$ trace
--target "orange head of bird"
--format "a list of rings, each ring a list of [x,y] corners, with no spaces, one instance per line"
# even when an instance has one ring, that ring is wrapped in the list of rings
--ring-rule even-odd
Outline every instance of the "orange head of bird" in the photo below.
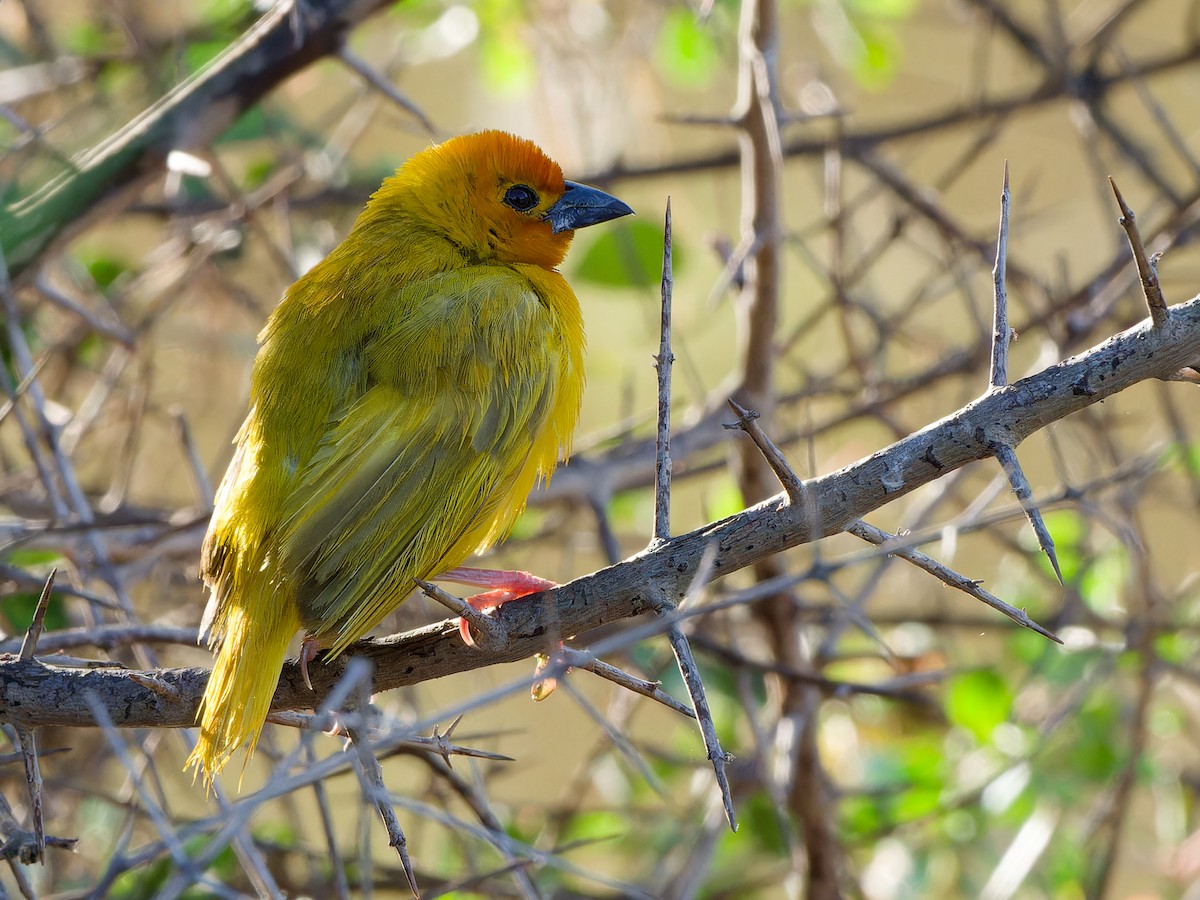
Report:
[[[633,213],[633,209],[615,197],[591,187],[564,180],[561,168],[532,142],[504,132],[486,131],[453,138],[413,156],[382,186],[372,203],[385,203],[392,197],[403,196],[406,207],[417,211],[425,225],[441,232],[466,256],[475,262],[528,263],[552,269],[562,261],[576,229]]]

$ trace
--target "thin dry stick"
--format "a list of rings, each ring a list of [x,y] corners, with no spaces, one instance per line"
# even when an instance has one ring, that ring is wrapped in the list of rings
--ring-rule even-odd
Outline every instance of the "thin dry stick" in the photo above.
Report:
[[[673,598],[684,595],[702,558],[718,546],[714,568],[724,575],[785,550],[846,529],[845,525],[973,461],[992,457],[997,441],[1015,445],[1055,421],[1100,402],[1147,378],[1163,379],[1200,356],[1200,297],[1173,307],[1166,327],[1154,328],[1149,320],[1003,389],[988,392],[958,410],[862,460],[806,482],[809,495],[822,501],[802,510],[792,507],[782,493],[750,508],[671,539],[666,546],[580,578],[546,593],[566,633],[577,633],[651,610],[646,585],[655,583]],[[0,707],[0,722],[77,727],[96,724],[93,712],[80,699],[85,688],[94,689],[121,727],[191,727],[208,672],[197,669],[166,669],[158,675],[182,688],[182,702],[166,703],[119,672],[59,670],[35,661],[0,660],[0,677],[9,695],[23,702]],[[360,642],[353,651],[377,662],[376,689],[382,691],[501,662],[516,661],[546,647],[544,612],[540,603],[506,603],[498,615],[509,632],[510,648],[499,656],[479,653],[461,642],[456,622],[444,621],[382,640]],[[313,676],[317,697],[301,682],[296,661],[289,661],[273,702],[275,708],[310,708],[341,676],[345,664],[319,666]],[[901,483],[884,484],[891,471],[902,473]]]
[[[33,658],[37,645],[44,628],[44,621],[49,601],[52,595],[53,587],[57,572],[57,568],[53,568],[47,578],[39,599],[30,625],[23,640],[19,655],[19,659],[27,661]]]
[[[563,684],[564,690],[603,732],[605,736],[659,797],[665,798],[667,793],[665,786],[662,781],[654,772],[644,757],[633,745],[629,738],[605,718],[604,714],[598,709],[569,681],[564,679]]]
[[[1008,384],[1008,359],[1011,331],[1008,325],[1006,278],[1010,203],[1009,168],[1005,161],[999,230],[995,262],[993,270],[994,306],[991,364],[989,388],[996,391]],[[1047,556],[1061,585],[1063,580],[1053,540],[1035,501],[1031,485],[1021,467],[1012,445],[1002,441],[994,441],[992,447],[993,454],[1001,464],[1035,534],[1040,548]]]
[[[384,783],[381,766],[366,737],[357,727],[347,726],[347,732],[357,752],[360,765],[360,772],[364,794],[374,803],[383,821],[389,837],[389,844],[397,850],[412,895],[419,900],[420,894],[407,849],[407,841]]]
[[[428,737],[409,735],[394,745],[396,750],[401,749],[436,753],[449,761],[452,756],[469,757],[501,762],[514,762],[514,758],[506,755],[451,743],[449,739],[455,726],[464,717],[460,715],[448,731],[442,734],[435,726],[433,735]],[[327,711],[315,713],[304,713],[293,711],[280,711],[269,714],[268,719],[271,723],[308,732],[323,732],[333,727],[342,728],[336,716]]]
[[[1125,230],[1137,268],[1149,314],[1155,327],[1162,327],[1169,318],[1169,312],[1160,286],[1156,269],[1158,254],[1148,256],[1137,226],[1135,216],[1123,197],[1114,180],[1110,176],[1109,181],[1122,215],[1119,222]]]
[[[954,587],[978,599],[1022,625],[1059,643],[1060,639],[1034,621],[1023,611],[1015,608],[979,587],[978,583],[960,574],[922,553],[904,545],[900,539],[859,519],[848,524],[846,528],[848,532],[874,544],[932,574],[947,585]],[[755,421],[755,415],[731,399],[728,403],[740,419],[737,426],[746,432],[762,452],[794,504],[800,504],[804,489],[803,484],[782,453]],[[993,361],[1000,359],[999,372],[1006,371],[1006,353],[993,356]],[[1007,325],[996,334],[1003,334]]]
[[[77,157],[67,171],[7,208],[4,239],[14,279],[18,278],[67,233],[73,233],[135,195],[131,190],[153,178],[172,148],[205,145],[225,131],[229,124],[286,78],[324,56],[337,52],[349,30],[387,5],[383,0],[326,0],[320,3],[275,5],[198,74],[170,91],[114,134]]]
[[[172,821],[148,789],[123,740],[119,735],[103,704],[93,691],[86,691],[84,698],[89,705],[112,750],[128,775],[145,811],[177,868],[177,876],[184,876],[193,884],[208,884],[207,880],[190,857]]]
[[[618,668],[595,658],[585,652],[564,647],[561,652],[564,662],[571,668],[588,671],[625,689],[654,700],[688,717],[695,718],[694,711],[662,690],[659,683],[645,680],[629,674]]]
[[[360,57],[343,45],[337,53],[338,58],[349,68],[362,78],[369,86],[377,91],[398,107],[413,116],[428,135],[438,140],[439,132],[427,115],[411,100],[403,94],[381,73]]]
[[[904,545],[902,538],[868,524],[860,519],[848,525],[847,531],[913,564],[936,577],[944,583],[968,594],[1000,612],[1017,623],[1061,644],[1061,639],[1034,621],[1022,610],[1018,610],[981,588],[978,582],[965,577],[921,552]]]
[[[46,364],[51,358],[50,352],[45,352],[40,355],[32,369],[28,371],[17,386],[10,392],[8,397],[3,404],[0,404],[0,422],[4,421],[15,408],[18,401],[35,381]]]
[[[673,283],[672,264],[672,227],[670,202],[668,198],[665,214],[660,345],[656,366],[658,373],[658,412],[656,454],[655,519],[651,547],[670,538],[669,517],[671,468],[669,450],[671,386],[671,310]],[[686,636],[676,622],[668,628],[667,635],[689,693],[720,791],[729,827],[736,832],[738,827],[726,769],[732,757],[721,748],[701,677]],[[651,584],[652,607],[658,616],[665,617],[675,612],[675,606],[657,586]]]
[[[657,434],[655,476],[655,512],[652,544],[667,539],[670,535],[670,485],[672,470],[670,451],[670,389],[672,368],[674,357],[670,343],[673,282],[672,226],[670,197],[666,204],[663,246],[663,261],[661,287],[661,315],[659,352],[655,359],[658,381]]]
[[[204,513],[211,513],[214,494],[212,486],[193,439],[187,417],[181,407],[171,410],[171,416],[187,460],[189,471],[194,485],[196,497]]]
[[[196,866],[203,871],[232,842],[240,857],[245,857],[247,849],[254,846],[247,841],[245,826],[250,817],[268,801],[285,795],[299,786],[283,789],[276,787],[287,780],[287,775],[306,748],[303,742],[277,764],[266,785],[254,794],[233,803],[228,803],[217,784],[212,785],[220,808],[219,814],[211,820],[221,824],[195,859]],[[352,657],[338,681],[324,699],[315,717],[322,720],[322,728],[329,727],[328,723],[335,720],[335,714],[357,686],[371,678],[372,668],[368,661]],[[190,883],[182,875],[187,873],[178,873],[158,894],[173,897],[183,893]],[[269,880],[271,875],[264,865],[245,869],[252,879]],[[265,895],[283,897],[282,891],[268,887],[260,892]],[[345,754],[335,754],[335,758],[346,768],[351,765]],[[329,762],[328,758],[315,766],[310,766],[303,771],[310,774]],[[322,776],[316,775],[302,786],[308,786],[320,780]]]
[[[990,386],[994,388],[1005,386],[1008,382],[1007,364],[1011,332],[1008,322],[1006,280],[1008,233],[1011,198],[1009,183],[1009,169],[1007,159],[1004,166],[1004,178],[1001,199],[1001,213],[995,265],[993,269],[994,309]]]
[[[517,888],[523,897],[541,900],[542,895],[526,870],[533,861],[505,846],[498,838],[506,833],[503,825],[493,810],[485,790],[478,777],[473,781],[469,781],[449,766],[449,759],[424,752],[418,756],[437,777],[443,781],[471,808],[480,824],[493,834],[486,839],[506,858],[508,864],[491,872],[474,874],[470,880],[475,884],[485,884],[509,871]],[[454,730],[461,717],[448,729],[447,736]],[[443,895],[449,893],[448,886],[444,885],[440,889]]]
[[[1064,583],[1062,572],[1057,559],[1055,545],[1039,509],[1029,482],[1021,467],[1014,450],[1005,444],[997,443],[993,448],[994,456],[1001,464],[1008,478],[1009,482],[1033,529],[1041,550],[1046,554],[1060,584]]]
[[[333,889],[338,900],[350,900],[350,887],[345,868],[338,845],[337,833],[334,825],[327,791],[324,782],[318,781],[313,783],[312,788],[317,807],[328,855],[327,862],[333,878]],[[311,764],[316,761],[316,756],[311,733],[304,735],[303,741],[307,763]]]
[[[39,272],[34,279],[34,288],[49,302],[70,312],[82,320],[95,332],[111,339],[129,350],[133,350],[135,338],[132,332],[122,323],[118,321],[112,322],[105,320],[52,284],[47,276]]]
[[[46,844],[42,796],[42,779],[37,751],[35,730],[17,725],[16,730],[25,772],[33,826],[34,844],[32,852],[36,862],[44,858]],[[52,569],[46,581],[20,651],[19,659],[27,661],[32,659],[43,628],[45,615],[52,592],[57,569]]]
[[[23,762],[30,803],[34,842],[32,850],[32,861],[42,861],[45,855],[46,839],[44,828],[44,819],[42,793],[43,782],[38,758],[35,731],[34,729],[15,726]]]
[[[787,461],[782,452],[766,434],[757,421],[759,414],[744,407],[733,398],[728,398],[727,403],[739,419],[735,425],[726,425],[725,428],[736,428],[745,432],[755,444],[779,480],[791,503],[797,506],[801,505],[804,491],[803,483]]]
[[[736,832],[739,828],[727,774],[727,766],[733,759],[732,755],[723,750],[720,744],[711,710],[708,705],[704,685],[685,634],[677,625],[668,630],[667,635],[694,706],[709,760],[713,767],[720,792],[726,819],[731,830]],[[661,615],[670,608],[664,598],[663,603],[655,605],[655,612]]]

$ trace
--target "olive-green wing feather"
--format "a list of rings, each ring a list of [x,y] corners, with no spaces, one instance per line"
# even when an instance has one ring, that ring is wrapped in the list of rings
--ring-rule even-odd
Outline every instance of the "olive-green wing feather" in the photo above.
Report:
[[[481,267],[446,273],[407,290],[397,304],[398,314],[364,348],[370,387],[353,404],[336,412],[289,501],[280,538],[280,568],[295,579],[301,616],[311,633],[332,636],[337,652],[370,629],[413,589],[413,578],[428,578],[459,563],[482,544],[501,536],[514,520],[539,473],[547,474],[558,456],[560,437],[548,424],[560,395],[560,381],[579,377],[576,355],[567,348],[558,320],[527,280],[509,268]]]

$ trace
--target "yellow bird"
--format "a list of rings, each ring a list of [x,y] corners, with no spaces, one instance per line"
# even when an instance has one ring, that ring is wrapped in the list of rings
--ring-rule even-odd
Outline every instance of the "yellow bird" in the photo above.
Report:
[[[348,236],[320,263],[291,286],[261,333],[251,381],[251,406],[219,490],[202,552],[201,573],[211,592],[202,627],[217,655],[198,715],[200,739],[187,763],[211,782],[238,748],[258,740],[291,638],[304,631],[306,661],[317,646],[335,656],[372,629],[414,589],[414,581],[449,573],[453,579],[496,588],[478,599],[491,605],[539,589],[547,583],[518,573],[491,573],[454,567],[506,535],[538,479],[547,477],[570,446],[584,389],[584,327],[577,298],[558,269],[576,229],[629,214],[631,208],[603,191],[564,180],[560,167],[534,144],[506,133],[490,131],[450,139],[411,158],[373,194]]]

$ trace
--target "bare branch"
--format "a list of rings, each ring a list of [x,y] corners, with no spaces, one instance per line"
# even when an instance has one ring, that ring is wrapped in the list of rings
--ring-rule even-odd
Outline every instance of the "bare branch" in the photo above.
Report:
[[[362,78],[366,83],[379,92],[399,108],[411,115],[426,133],[432,137],[437,137],[439,132],[425,113],[410,99],[403,94],[381,73],[343,45],[337,52],[338,58],[349,68]]]
[[[32,620],[21,646],[19,654],[19,659],[27,661],[33,658],[38,641],[43,631],[45,615],[52,595],[55,578],[57,574],[57,568],[53,568],[49,574],[38,600]]]
[[[933,575],[944,583],[978,599],[1020,625],[1062,645],[1061,639],[1034,621],[1022,610],[1018,610],[981,588],[978,582],[967,578],[918,551],[905,545],[903,539],[870,525],[861,519],[848,525],[847,531],[915,565],[919,568]]]
[[[1008,352],[1012,334],[1008,321],[1008,311],[1006,281],[1006,271],[1010,204],[1009,175],[1008,164],[1005,160],[1003,186],[1001,198],[1001,212],[995,264],[993,271],[994,295],[994,311],[991,371],[989,381],[991,388],[1002,387],[1008,383]]]
[[[758,417],[757,412],[745,408],[733,398],[728,398],[727,403],[738,418],[737,424],[729,427],[735,427],[745,432],[752,440],[774,472],[788,496],[791,503],[798,506],[802,503],[804,487],[802,481],[789,464],[781,451],[765,433],[757,421]]]
[[[1124,199],[1114,179],[1110,177],[1109,182],[1122,214],[1119,221],[1126,233],[1136,265],[1148,309],[1155,326],[1162,326],[1167,320],[1169,312],[1160,287],[1156,269],[1157,255],[1148,256],[1136,223],[1135,215]]]
[[[296,16],[292,3],[277,4],[211,64],[170,92],[118,132],[75,160],[72,169],[13,206],[0,209],[0,232],[12,277],[17,280],[54,242],[79,229],[112,206],[106,200],[122,205],[133,199],[134,192],[159,172],[170,150],[204,145],[223,132],[238,116],[291,75],[340,48],[345,30],[388,5],[384,0],[305,0],[302,14]]]
[[[673,285],[671,204],[668,196],[665,212],[661,293],[660,347],[655,363],[657,373],[658,395],[655,479],[655,510],[653,538],[656,543],[670,537],[670,499],[672,466],[670,449],[671,431],[671,377],[674,358],[671,348],[671,321]]]
[[[994,455],[1001,464],[1018,499],[1035,533],[1039,546],[1048,558],[1059,582],[1063,584],[1063,576],[1059,565],[1053,540],[1035,501],[1032,489],[1021,467],[1014,450],[1006,444],[997,443],[994,448]]]
[[[421,896],[407,849],[407,840],[394,809],[384,782],[381,765],[368,740],[357,726],[347,726],[347,731],[358,756],[360,776],[364,793],[376,807],[385,826],[389,839],[389,845],[396,849],[411,892],[418,900]],[[369,692],[365,692],[360,701],[363,709],[369,702]]]
[[[722,749],[711,710],[708,705],[705,688],[686,636],[678,625],[672,625],[668,628],[667,635],[692,701],[710,763],[713,768],[723,804],[726,820],[732,832],[738,831],[738,823],[728,779],[727,767],[734,757]],[[672,612],[669,602],[663,597],[654,607],[659,616],[667,619]]]
[[[376,691],[430,680],[448,674],[526,658],[546,649],[546,616],[553,616],[559,633],[572,634],[652,610],[651,586],[678,600],[685,596],[706,553],[713,553],[714,576],[724,575],[787,549],[840,531],[856,519],[968,463],[994,456],[997,446],[1014,446],[1046,425],[1099,402],[1145,379],[1165,378],[1200,355],[1200,299],[1173,307],[1168,324],[1158,329],[1146,320],[1086,352],[979,398],[954,413],[841,470],[804,482],[811,501],[804,509],[793,507],[782,493],[734,515],[671,539],[630,559],[548,591],[505,604],[493,615],[507,630],[510,642],[503,652],[488,654],[462,644],[455,621],[446,621],[389,638],[359,642],[347,655],[365,655],[376,663]],[[175,704],[133,683],[123,671],[54,669],[37,660],[0,660],[0,722],[76,726],[96,723],[81,695],[84,689],[94,690],[114,720],[123,726],[189,727],[208,672],[197,669],[164,669],[156,675],[180,688],[181,700]],[[344,667],[342,659],[312,667],[315,694],[304,686],[297,661],[288,662],[272,703],[274,709],[310,709],[336,681]]]

